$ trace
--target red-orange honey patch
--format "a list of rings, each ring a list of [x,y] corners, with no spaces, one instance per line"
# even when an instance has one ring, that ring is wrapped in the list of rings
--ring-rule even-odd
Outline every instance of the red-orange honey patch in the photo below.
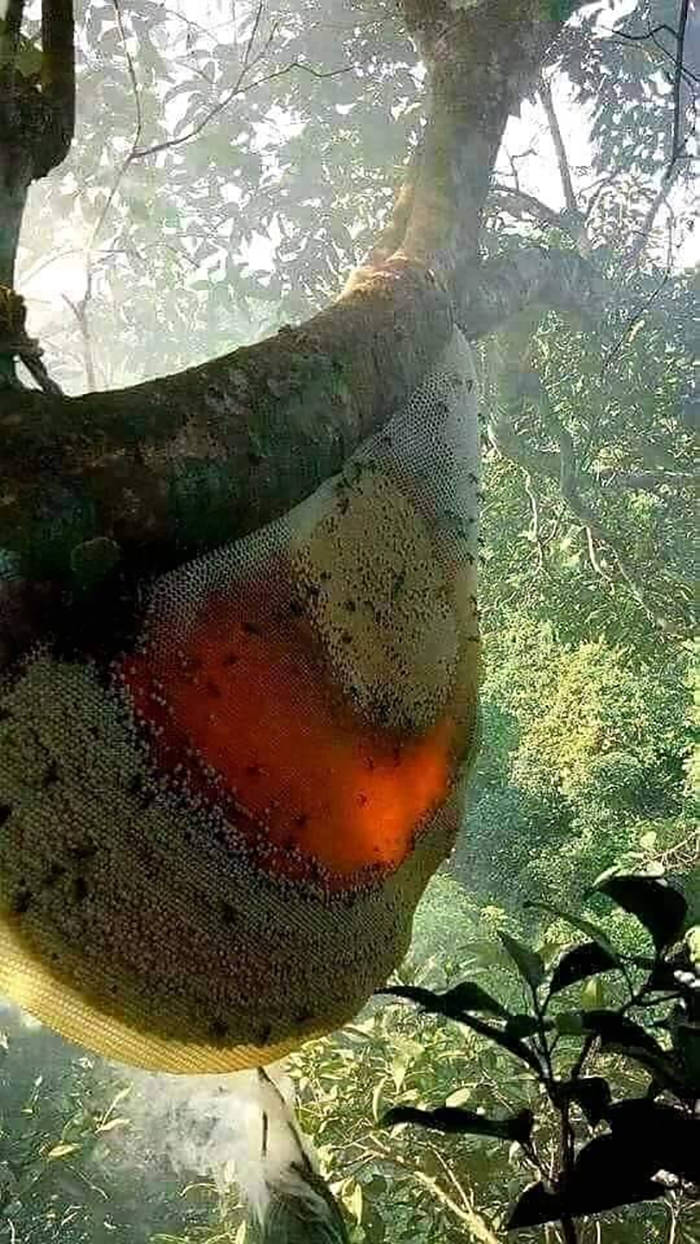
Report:
[[[320,660],[314,660],[312,640],[304,624],[291,615],[270,625],[225,602],[212,602],[200,613],[200,620],[177,653],[165,658],[154,649],[130,655],[119,672],[140,717],[151,727],[154,762],[166,772],[180,764],[199,790],[202,765],[214,770],[223,789],[249,817],[257,833],[279,848],[272,868],[285,872],[285,855],[294,847],[342,876],[369,865],[396,866],[406,857],[419,824],[447,795],[456,729],[448,715],[422,738],[405,738],[364,724],[355,710],[339,701]]]

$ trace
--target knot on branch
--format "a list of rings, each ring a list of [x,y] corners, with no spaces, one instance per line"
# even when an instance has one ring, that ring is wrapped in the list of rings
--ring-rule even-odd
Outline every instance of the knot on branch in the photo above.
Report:
[[[42,359],[43,350],[36,339],[30,337],[26,331],[26,307],[23,297],[13,289],[4,285],[0,285],[0,358],[19,358],[44,392],[61,395],[60,386],[49,377]],[[13,388],[22,387],[14,378],[14,372],[5,372],[4,379],[5,385]]]
[[[0,284],[0,355],[28,356],[39,358],[43,352],[36,339],[31,338],[26,331],[26,307],[23,297],[10,287]]]

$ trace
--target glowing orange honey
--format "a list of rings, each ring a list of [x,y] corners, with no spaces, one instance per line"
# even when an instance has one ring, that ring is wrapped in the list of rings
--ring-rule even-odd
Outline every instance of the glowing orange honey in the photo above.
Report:
[[[176,655],[161,656],[156,647],[131,655],[120,670],[138,715],[151,727],[154,760],[160,771],[184,768],[193,787],[203,789],[197,775],[207,765],[218,777],[220,787],[253,824],[253,831],[278,847],[273,871],[286,872],[285,854],[295,847],[336,874],[347,875],[368,865],[395,866],[406,857],[419,824],[445,797],[449,783],[456,728],[447,714],[423,737],[407,737],[363,723],[361,717],[332,690],[320,657],[315,659],[308,626],[296,617],[251,622],[251,609],[243,610],[240,594],[236,602],[210,600]]]

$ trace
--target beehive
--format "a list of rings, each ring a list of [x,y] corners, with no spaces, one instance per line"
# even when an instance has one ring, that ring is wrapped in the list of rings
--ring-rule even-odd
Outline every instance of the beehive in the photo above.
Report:
[[[478,441],[473,367],[466,344],[458,333],[403,409],[329,481],[281,520],[170,573],[153,585],[138,642],[107,666],[58,656],[48,641],[5,672],[0,689],[0,990],[72,1039],[120,1061],[167,1071],[227,1071],[268,1061],[351,1017],[400,960],[409,942],[413,909],[431,873],[452,848],[462,812],[463,780],[475,740],[479,651],[476,608]]]

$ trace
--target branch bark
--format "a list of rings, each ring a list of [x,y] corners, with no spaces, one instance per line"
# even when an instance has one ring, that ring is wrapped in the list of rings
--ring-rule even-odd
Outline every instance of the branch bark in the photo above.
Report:
[[[578,206],[565,146],[554,105],[550,82],[541,74],[539,89],[555,151],[559,173],[567,211],[572,214],[578,214]]]
[[[454,315],[447,295],[416,266],[393,262],[299,329],[286,328],[272,338],[184,372],[126,389],[52,402],[34,393],[0,394],[0,434],[2,446],[3,504],[0,508],[0,547],[22,550],[30,576],[45,574],[45,545],[51,536],[51,575],[68,575],[74,528],[69,523],[64,540],[56,542],[66,508],[81,510],[80,539],[104,537],[117,541],[124,557],[132,553],[143,570],[160,570],[186,556],[246,532],[274,518],[339,469],[346,457],[404,401],[451,332]],[[188,522],[183,524],[183,505],[188,505]]]
[[[307,495],[403,402],[446,341],[457,317],[473,336],[490,329],[508,306],[525,299],[536,284],[539,296],[552,295],[543,254],[516,258],[514,278],[494,268],[495,293],[475,273],[478,235],[491,169],[507,118],[536,77],[545,51],[560,27],[541,0],[495,0],[466,12],[454,12],[446,0],[404,0],[405,15],[427,61],[433,110],[415,179],[401,202],[379,266],[361,270],[338,302],[300,327],[185,372],[123,390],[56,401],[32,393],[0,395],[1,481],[0,546],[18,553],[24,577],[71,585],[71,556],[76,545],[98,539],[117,544],[125,572],[152,573],[267,522]],[[61,69],[69,32],[69,0],[44,0],[47,88],[65,127],[71,115],[72,56]]]
[[[343,460],[405,400],[448,337],[455,319],[471,339],[482,337],[530,304],[576,309],[597,299],[601,287],[594,269],[573,252],[549,252],[533,246],[461,271],[464,294],[456,308],[447,292],[420,267],[394,259],[378,270],[361,270],[346,296],[299,329],[284,328],[277,336],[185,372],[127,389],[50,402],[35,393],[0,394],[0,426],[4,503],[0,508],[0,547],[22,549],[27,573],[34,576],[46,573],[45,541],[51,532],[51,574],[61,579],[70,573],[72,526],[59,541],[68,500],[81,509],[79,540],[113,539],[126,556],[135,555],[142,569],[156,572],[177,559],[245,533],[281,514],[342,465]],[[198,500],[183,532],[183,495],[196,488]]]
[[[46,171],[62,162],[70,147],[73,136],[75,117],[75,65],[73,8],[72,0],[42,0],[42,93],[51,109],[54,133],[51,154],[51,163]]]
[[[545,15],[542,0],[494,0],[489,4],[457,10],[444,0],[403,0],[407,23],[429,70],[431,106],[413,204],[401,248],[412,257],[451,272],[457,260],[476,256],[482,214],[490,177],[507,118],[536,79],[545,50],[560,27]]]

